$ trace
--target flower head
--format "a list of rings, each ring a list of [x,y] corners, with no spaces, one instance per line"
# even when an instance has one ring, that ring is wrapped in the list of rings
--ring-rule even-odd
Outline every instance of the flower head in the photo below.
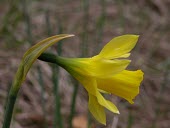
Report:
[[[135,97],[139,92],[139,88],[140,84],[143,79],[143,72],[140,70],[135,71],[131,71],[125,70],[128,65],[129,65],[130,61],[131,60],[125,59],[130,56],[129,52],[133,49],[136,44],[138,37],[137,35],[124,35],[112,39],[109,43],[106,44],[99,54],[93,57],[89,58],[70,58],[56,57],[56,61],[60,66],[64,68],[80,82],[84,87],[87,91],[89,96],[89,101],[88,105],[89,109],[92,114],[100,123],[105,124],[106,124],[106,117],[105,113],[104,108],[106,108],[112,112],[115,113],[119,113],[118,109],[117,108],[113,103],[108,100],[105,99],[101,93],[102,92],[107,92],[118,96],[123,98],[127,100],[128,102],[133,103],[133,100]]]

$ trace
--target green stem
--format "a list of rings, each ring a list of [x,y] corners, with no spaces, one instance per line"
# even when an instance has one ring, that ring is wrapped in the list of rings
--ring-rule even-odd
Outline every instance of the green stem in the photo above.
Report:
[[[11,121],[14,107],[16,100],[21,84],[22,83],[24,79],[23,80],[24,72],[24,68],[22,64],[22,62],[19,67],[15,76],[14,81],[10,89],[8,96],[6,107],[4,117],[3,127],[1,128],[9,128],[10,126]]]
[[[28,4],[26,0],[23,0],[21,1],[23,6],[23,11],[25,23],[26,29],[27,39],[30,44],[32,44],[32,35],[31,30],[32,26],[31,28],[31,22],[30,17],[28,11]]]
[[[46,117],[47,117],[47,113],[45,107],[45,88],[42,74],[41,69],[41,67],[39,66],[37,67],[39,78],[39,83],[41,87],[41,95],[42,109],[44,118],[43,127],[44,128],[48,128],[48,125]]]
[[[49,10],[46,10],[45,17],[45,22],[46,20],[45,24],[46,22],[47,35],[50,36],[51,36],[52,32],[51,26],[50,23],[50,19],[49,14],[50,14]]]
[[[38,58],[39,60],[52,63],[57,64],[57,65],[62,67],[65,68],[65,66],[63,64],[65,60],[65,59],[69,59],[70,58],[65,58],[58,56],[54,55],[56,54],[48,53],[42,53]],[[58,69],[57,70],[58,72]]]
[[[134,120],[132,113],[132,110],[129,110],[128,121],[128,123],[127,128],[131,128],[133,124]]]
[[[4,119],[3,126],[2,128],[9,128],[10,126],[11,121],[12,117],[13,110],[17,96],[18,95],[14,95],[10,92],[12,91],[10,91],[7,102],[7,106],[6,106]]]
[[[70,128],[74,127],[72,125],[72,120],[74,116],[75,112],[76,96],[77,98],[78,88],[78,82],[76,81],[72,82],[74,83],[74,89],[72,97],[71,107],[69,121],[69,128]]]
[[[58,64],[56,67],[56,65],[52,65],[53,75],[53,82],[54,88],[55,104],[55,112],[54,123],[53,127],[55,128],[57,127],[57,123],[59,128],[63,128],[63,123],[61,111],[61,102],[59,92],[59,77],[58,77],[60,72]],[[60,18],[57,18],[58,32],[56,33],[62,33],[63,30],[62,25],[60,21]],[[57,51],[58,55],[61,55],[62,53],[62,44],[60,40],[57,46]],[[49,23],[48,27],[49,25],[49,28],[51,28]]]
[[[83,18],[84,16],[83,21],[83,29],[84,31],[82,33],[82,45],[81,49],[82,51],[82,55],[80,56],[84,56],[88,54],[87,51],[88,53],[88,43],[87,45],[88,39],[88,33],[87,35],[88,31],[88,27],[89,15],[89,0],[83,0],[83,8],[84,14]]]
[[[58,72],[56,73],[53,73],[53,74],[52,78],[54,86],[54,90],[55,102],[55,114],[56,112],[54,119],[54,128],[56,128],[58,123],[59,127],[59,128],[63,128],[62,118],[61,113],[61,108],[60,110],[61,107],[60,102],[60,98],[58,88],[58,83],[59,83],[57,73],[58,73],[59,73],[59,68],[55,65],[52,66],[53,71]]]
[[[88,111],[88,123],[87,128],[91,128],[92,118],[90,111]]]
[[[106,19],[106,1],[104,0],[100,0],[100,5],[102,9],[102,11],[100,16],[96,24],[96,28],[97,32],[96,41],[95,40],[96,44],[96,48],[94,52],[96,53],[94,54],[98,53],[101,47],[102,42],[101,44],[102,40],[103,42],[103,35],[104,27]]]

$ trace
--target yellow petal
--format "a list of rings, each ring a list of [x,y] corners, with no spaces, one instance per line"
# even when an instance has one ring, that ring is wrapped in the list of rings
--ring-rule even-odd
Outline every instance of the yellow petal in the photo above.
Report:
[[[133,103],[133,101],[132,101],[139,92],[139,88],[140,84],[143,79],[143,72],[141,70],[133,71],[129,71],[125,70],[120,73],[109,78],[101,78],[97,79],[97,87],[102,90],[109,92],[113,94],[121,97],[127,100],[131,103]]]
[[[131,51],[134,47],[135,46],[139,36],[137,35],[122,35],[124,36],[119,36],[115,38],[113,38],[110,42],[106,44],[99,54],[100,55],[94,56],[97,58],[105,58],[109,59],[118,58],[121,56],[123,57],[123,55]],[[128,57],[126,56],[128,55],[124,56],[124,57]]]
[[[120,113],[119,112],[117,108],[114,104],[109,101],[104,99],[104,98],[97,89],[97,86],[95,77],[85,76],[82,75],[72,71],[71,72],[69,71],[78,81],[82,84],[89,94],[89,107],[90,111],[98,121],[104,124],[105,124],[105,120],[103,119],[106,118],[102,116],[104,116],[103,107],[105,107],[112,112],[116,113]],[[97,117],[98,116],[100,117]]]
[[[90,73],[93,76],[98,77],[102,77],[113,76],[113,75],[118,73],[122,71],[129,65],[130,61],[131,60],[112,60],[104,59],[100,59],[98,60],[92,60],[89,65],[89,66],[86,67],[86,68]]]
[[[105,107],[112,112],[115,113],[119,114],[119,111],[115,105],[111,102],[107,100],[106,100],[98,91],[96,96],[99,103],[101,105],[104,107]]]
[[[105,125],[106,125],[106,117],[104,109],[104,107],[98,103],[98,101],[96,97],[97,92],[97,88],[96,81],[93,77],[83,76],[74,72],[71,72],[71,73],[84,87],[87,91],[89,95],[89,100],[88,107],[90,111],[95,118],[96,120]]]
[[[121,58],[126,58],[130,56],[130,53],[125,53],[127,54],[124,54],[118,57]]]
[[[93,77],[85,76],[84,76],[80,74],[75,73],[77,72],[74,72],[70,71],[72,72],[69,71],[71,75],[73,75],[84,87],[87,91],[89,94],[90,92],[90,94],[95,96],[97,92],[97,86],[96,81]]]
[[[111,94],[111,93],[104,91],[105,90],[98,89],[99,92],[105,94]]]
[[[90,94],[89,95],[89,100],[88,107],[93,116],[94,116],[96,120],[105,125],[106,125],[106,113],[105,115],[104,107],[99,104],[96,97]]]

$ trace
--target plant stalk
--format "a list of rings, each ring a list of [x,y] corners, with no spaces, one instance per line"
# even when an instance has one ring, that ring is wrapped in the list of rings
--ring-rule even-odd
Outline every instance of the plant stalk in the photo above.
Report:
[[[47,120],[46,116],[47,118],[47,114],[45,106],[45,88],[42,74],[41,68],[38,64],[38,67],[37,67],[39,79],[38,80],[41,87],[41,100],[43,115],[44,117],[43,128],[48,128],[48,124]]]
[[[5,109],[4,120],[2,128],[9,128],[10,126],[11,121],[14,107],[16,100],[21,84],[24,80],[23,77],[24,73],[22,72],[24,72],[24,68],[22,64],[22,62],[19,67],[15,76],[14,81],[11,87],[9,92],[7,101]]]
[[[54,89],[55,103],[55,112],[54,123],[53,127],[56,128],[57,127],[57,123],[59,128],[63,128],[62,118],[61,111],[61,105],[60,101],[59,92],[58,84],[59,82],[57,73],[59,73],[59,67],[55,65],[52,65],[52,68],[54,72],[53,71],[52,80],[54,85]]]
[[[2,128],[9,128],[10,127],[11,119],[12,119],[12,115],[15,103],[17,96],[18,95],[14,95],[10,92],[12,91],[10,91],[7,102],[5,112],[3,126]]]
[[[72,125],[72,121],[75,113],[76,99],[78,92],[78,82],[76,81],[72,82],[74,83],[74,88],[72,97],[71,106],[69,120],[69,128],[70,128],[74,127]],[[73,80],[74,80],[74,79],[73,78]]]

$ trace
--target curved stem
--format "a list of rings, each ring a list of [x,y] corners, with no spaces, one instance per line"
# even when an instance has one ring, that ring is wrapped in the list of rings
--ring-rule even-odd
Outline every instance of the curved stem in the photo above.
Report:
[[[14,81],[10,89],[8,96],[6,107],[4,117],[3,127],[1,128],[9,128],[10,126],[12,116],[14,107],[18,93],[18,92],[20,88],[20,86],[24,79],[23,80],[24,68],[22,62],[19,67],[15,76]]]
[[[60,66],[61,66],[61,63],[60,62],[62,57],[57,56],[51,53],[42,53],[38,58],[39,60],[52,63],[56,64]]]

